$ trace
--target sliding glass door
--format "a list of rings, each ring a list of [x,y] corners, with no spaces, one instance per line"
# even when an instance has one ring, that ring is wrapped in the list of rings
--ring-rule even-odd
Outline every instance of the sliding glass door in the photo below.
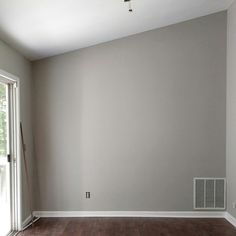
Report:
[[[16,77],[13,76],[4,71],[0,70],[0,236],[5,236],[20,228],[20,214],[21,216],[19,205],[20,207],[20,193],[19,188],[20,180],[20,164],[17,153],[19,152],[18,143],[18,126],[17,105],[18,103],[16,93],[17,95],[17,83]]]
[[[10,153],[9,125],[9,84],[0,83],[0,227],[0,236],[4,236],[11,232],[12,228],[11,207],[11,170],[10,159],[9,161],[10,156],[8,156]]]

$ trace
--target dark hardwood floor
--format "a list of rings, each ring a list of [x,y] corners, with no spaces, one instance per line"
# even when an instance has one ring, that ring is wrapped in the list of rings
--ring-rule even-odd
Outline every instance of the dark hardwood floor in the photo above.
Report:
[[[191,219],[157,218],[43,218],[36,222],[33,226],[17,235],[20,236],[77,236],[132,236],[236,236],[236,229],[224,219]]]

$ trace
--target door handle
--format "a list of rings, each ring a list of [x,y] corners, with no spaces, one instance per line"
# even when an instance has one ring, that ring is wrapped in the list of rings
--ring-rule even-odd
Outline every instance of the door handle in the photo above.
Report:
[[[7,160],[10,164],[11,160],[11,155],[9,153],[7,156]]]

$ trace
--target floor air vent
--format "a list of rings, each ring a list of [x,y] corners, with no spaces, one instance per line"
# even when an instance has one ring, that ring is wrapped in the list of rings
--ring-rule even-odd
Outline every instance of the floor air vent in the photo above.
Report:
[[[225,208],[226,188],[226,182],[225,178],[194,178],[194,209],[199,210],[205,210],[203,209],[210,210],[224,210]]]

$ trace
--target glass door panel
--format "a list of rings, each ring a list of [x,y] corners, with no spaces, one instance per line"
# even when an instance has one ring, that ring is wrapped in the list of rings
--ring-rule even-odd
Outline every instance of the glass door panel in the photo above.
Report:
[[[6,236],[11,230],[11,192],[10,165],[7,158],[9,151],[9,143],[8,114],[9,113],[8,106],[8,85],[6,84],[0,83],[0,236]]]

